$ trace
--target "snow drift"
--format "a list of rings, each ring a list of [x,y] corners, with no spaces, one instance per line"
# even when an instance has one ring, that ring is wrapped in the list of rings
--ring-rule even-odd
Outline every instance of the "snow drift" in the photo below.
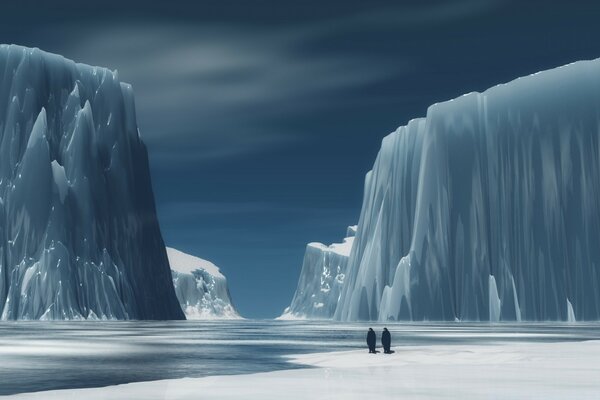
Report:
[[[0,307],[2,319],[77,319],[81,318],[134,319],[180,319],[184,317],[173,290],[167,257],[156,217],[146,149],[139,136],[131,86],[119,81],[117,73],[107,69],[77,64],[60,56],[18,46],[0,45]]]
[[[373,168],[366,176],[363,204],[357,233],[335,318],[341,320],[594,320],[600,319],[600,110],[600,60],[578,62],[518,79],[480,93],[473,93],[429,107],[426,117],[412,120],[384,139]]]
[[[221,273],[218,267],[209,261],[187,254],[175,249],[167,247],[167,253],[171,269],[174,288],[181,307],[188,319],[212,319],[216,318],[235,319],[241,317],[232,304],[226,278]]]

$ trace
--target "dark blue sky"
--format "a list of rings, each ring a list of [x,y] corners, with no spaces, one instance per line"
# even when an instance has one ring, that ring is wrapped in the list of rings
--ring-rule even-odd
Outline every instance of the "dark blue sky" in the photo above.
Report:
[[[96,3],[57,0],[46,4],[26,1],[3,3],[0,15],[0,42],[39,47],[81,62],[117,69],[121,79],[134,84],[139,126],[149,149],[155,195],[163,234],[166,244],[215,262],[228,277],[234,302],[242,314],[248,317],[275,317],[290,303],[300,271],[305,244],[311,241],[334,242],[342,239],[346,226],[357,222],[361,204],[364,174],[371,168],[382,138],[409,119],[424,115],[428,105],[541,70],[579,60],[600,57],[600,6],[594,2],[558,2],[473,0],[448,2],[316,1],[205,1],[133,2],[108,0]]]

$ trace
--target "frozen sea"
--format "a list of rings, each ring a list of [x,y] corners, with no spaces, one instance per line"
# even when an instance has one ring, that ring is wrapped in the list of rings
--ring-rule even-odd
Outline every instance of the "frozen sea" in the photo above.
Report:
[[[229,321],[129,322],[0,322],[0,395],[50,390],[106,386],[125,383],[177,378],[254,373],[308,367],[289,362],[285,356],[307,353],[316,353],[363,348],[366,330],[370,325],[379,332],[384,325],[377,323],[331,323],[327,322],[234,320]],[[445,324],[424,324],[386,324],[392,333],[393,346],[464,345],[488,345],[493,343],[530,342],[543,343],[600,340],[600,323],[552,324],[467,324],[463,323]]]

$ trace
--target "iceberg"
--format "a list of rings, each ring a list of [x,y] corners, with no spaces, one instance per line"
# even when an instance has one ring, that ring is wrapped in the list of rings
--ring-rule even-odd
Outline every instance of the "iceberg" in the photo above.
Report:
[[[348,259],[351,251],[357,226],[349,226],[347,230],[346,237],[342,243],[335,243],[328,246],[321,243],[309,243],[306,248],[301,272],[297,288],[290,306],[285,309],[283,313],[278,319],[327,319],[332,318],[337,306],[342,286],[344,282]]]
[[[237,319],[241,318],[232,303],[226,279],[217,266],[209,261],[187,254],[173,248],[167,247],[167,253],[171,269],[173,283],[177,297],[187,319]]]
[[[556,321],[600,320],[600,202],[600,59],[578,62],[517,79],[511,82],[430,106],[424,118],[414,119],[384,138],[372,170],[366,176],[363,202],[354,248],[348,262],[346,278],[334,316],[337,320]]]
[[[138,132],[132,87],[119,80],[117,72],[81,64],[39,50],[13,45],[0,45],[0,315],[3,320],[74,319],[184,319],[171,280],[168,261],[156,215],[146,149]]]

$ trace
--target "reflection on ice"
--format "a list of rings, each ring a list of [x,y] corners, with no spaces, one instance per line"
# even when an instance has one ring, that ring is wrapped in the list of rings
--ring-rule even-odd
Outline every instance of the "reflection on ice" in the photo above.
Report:
[[[256,374],[230,375],[162,380],[96,388],[30,393],[14,396],[20,400],[59,400],[70,399],[103,400],[109,398],[113,400],[145,399],[152,400],[240,399],[278,400],[284,395],[287,400],[376,399],[383,400],[394,399],[508,399],[530,398],[549,399],[596,398],[600,390],[600,366],[597,361],[600,354],[600,340],[571,342],[526,342],[480,343],[476,345],[425,345],[396,347],[394,355],[373,355],[361,350],[298,355],[287,357],[291,362],[317,368],[276,371]]]
[[[36,356],[49,356],[53,355],[60,356],[94,356],[94,355],[106,357],[115,354],[131,353],[142,350],[136,345],[124,343],[99,343],[92,341],[79,341],[76,346],[64,340],[27,340],[25,341],[16,339],[4,340],[0,340],[0,356],[4,361],[6,356],[25,356],[29,355]]]
[[[55,389],[103,386],[152,380],[252,373],[305,367],[288,361],[290,355],[364,349],[366,329],[371,325],[379,335],[384,325],[377,323],[333,323],[321,321],[262,321],[241,320],[235,321],[129,322],[13,322],[0,324],[0,395]],[[429,324],[388,324],[393,339],[391,343],[407,352],[417,346],[447,346],[505,344],[524,341],[542,343],[600,339],[599,324]]]

